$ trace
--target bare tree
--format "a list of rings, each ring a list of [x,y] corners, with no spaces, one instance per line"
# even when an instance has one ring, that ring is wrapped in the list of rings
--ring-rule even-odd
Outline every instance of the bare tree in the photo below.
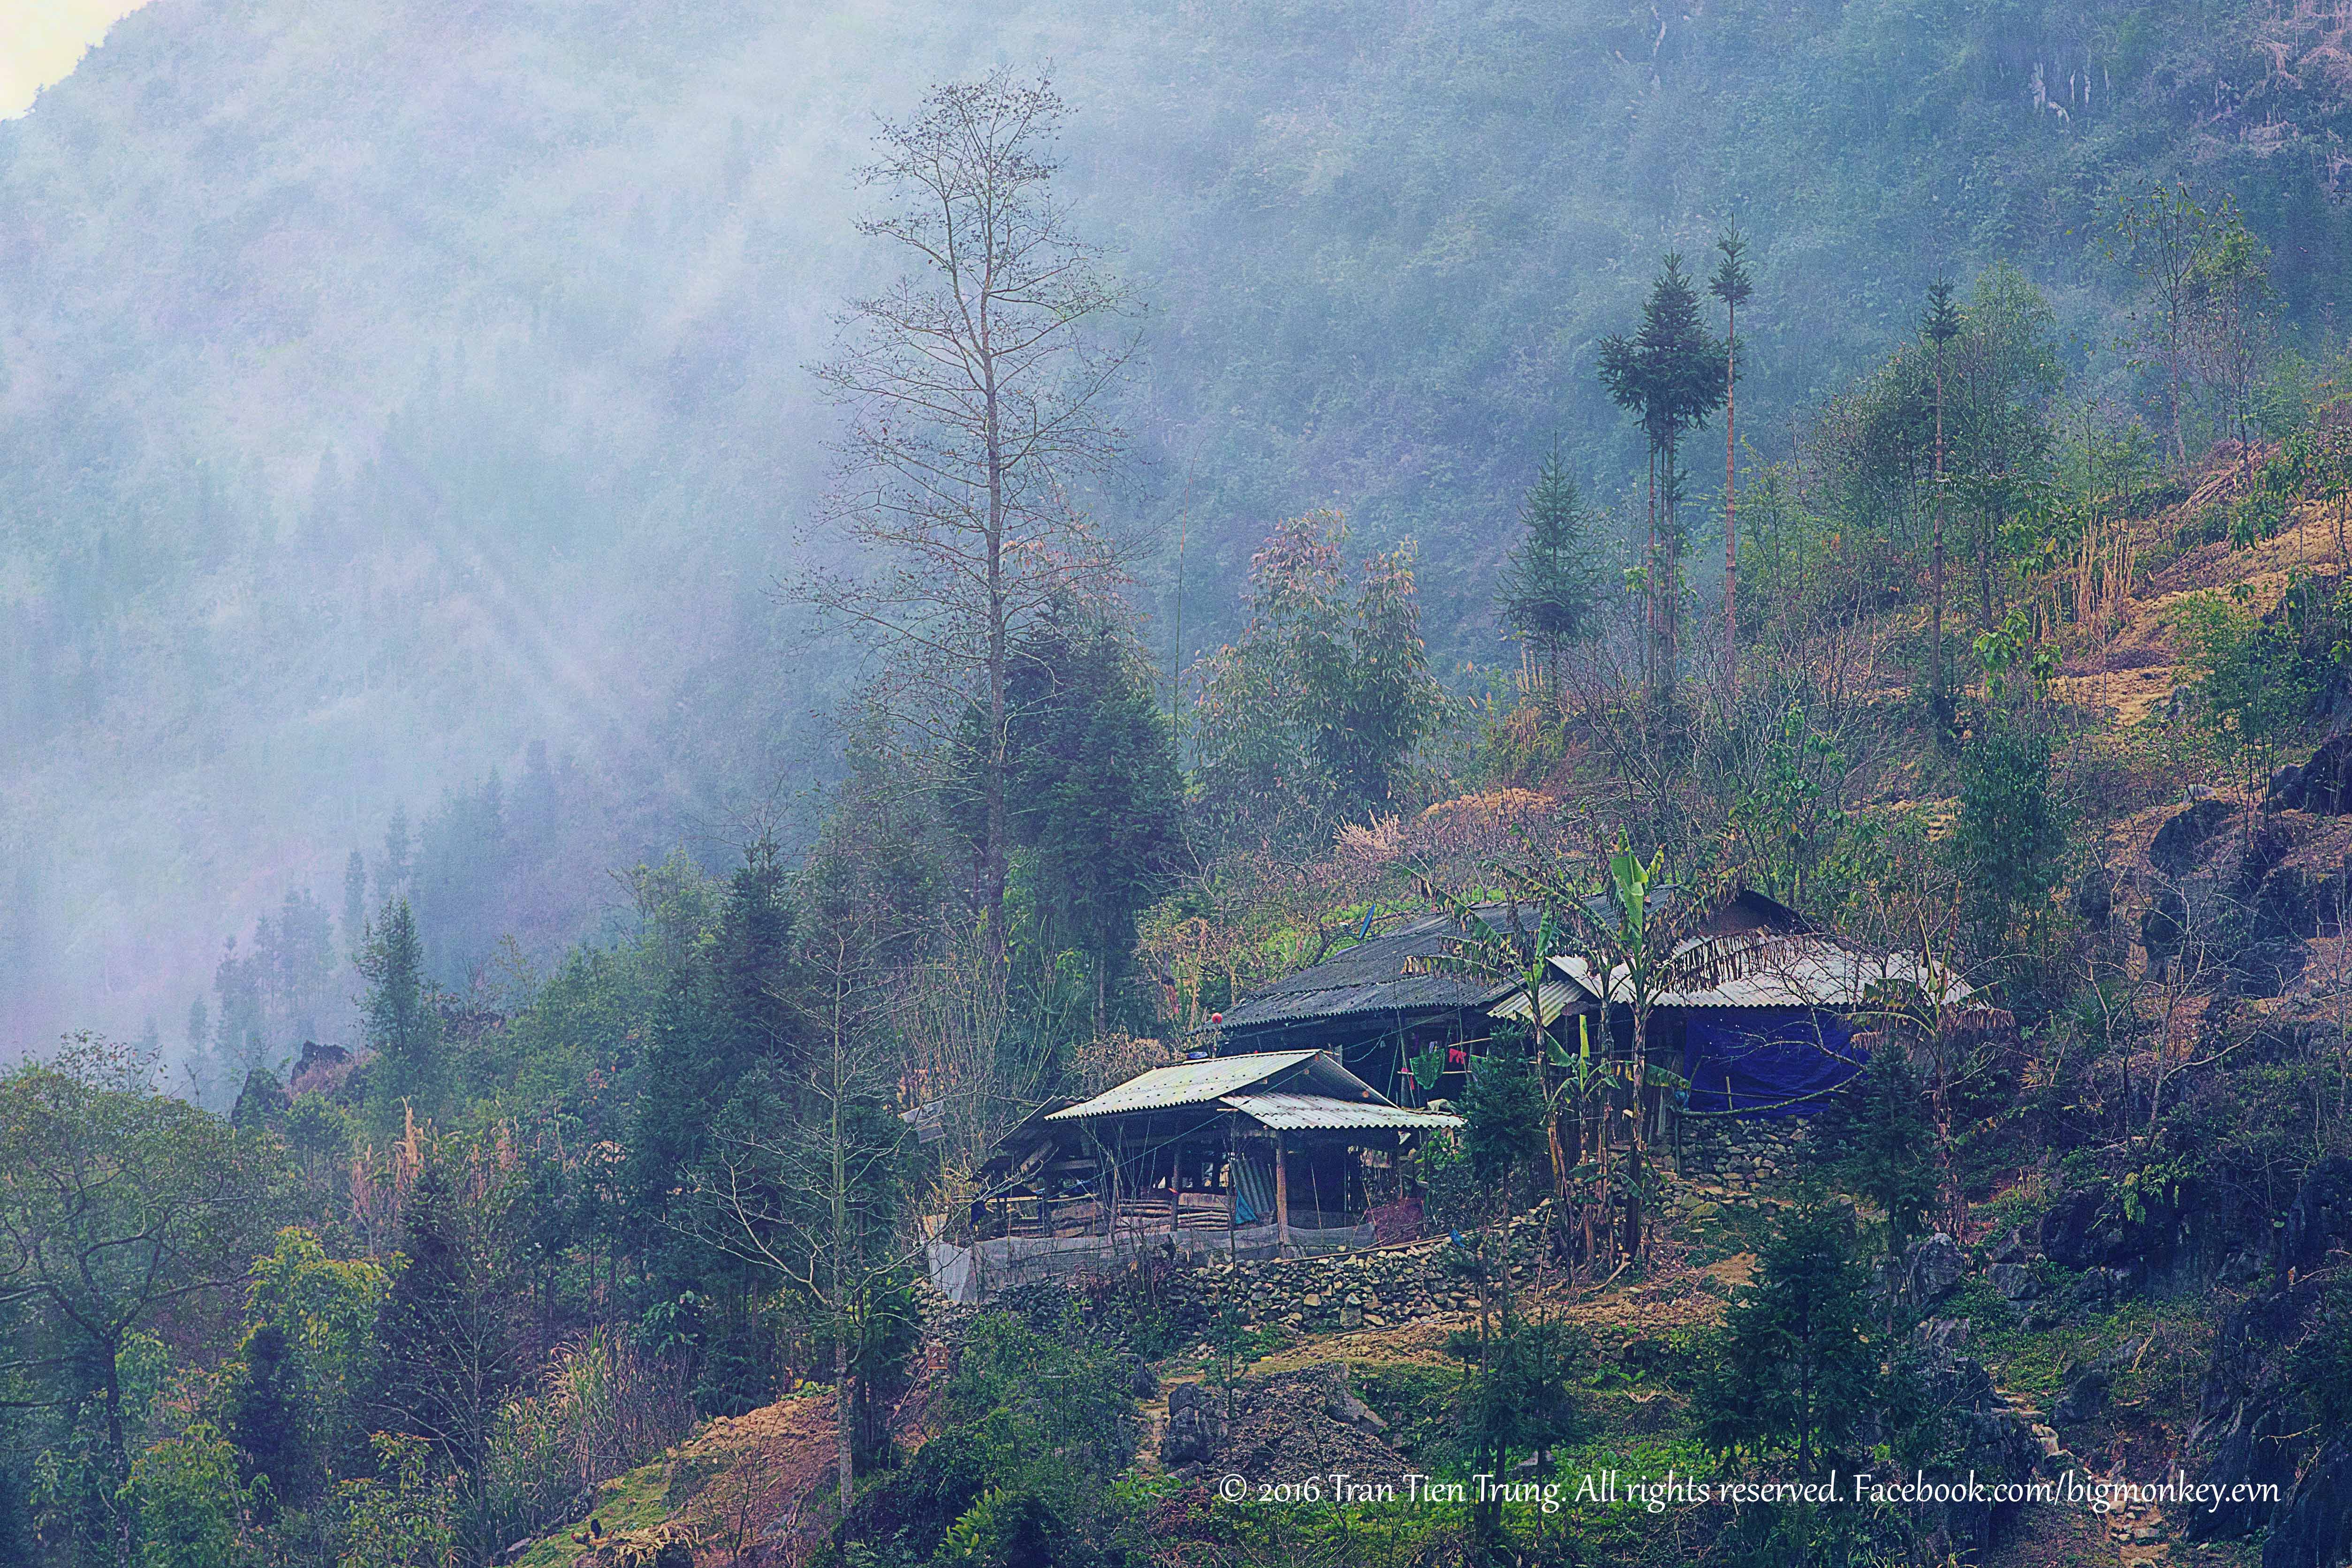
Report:
[[[981,81],[935,87],[914,120],[882,126],[883,157],[859,175],[884,201],[858,231],[894,248],[907,268],[884,292],[853,300],[840,317],[837,352],[814,371],[820,384],[849,414],[825,520],[865,549],[866,570],[814,570],[794,584],[795,595],[846,620],[883,654],[871,699],[947,754],[980,798],[976,880],[991,954],[1001,954],[1009,848],[1006,792],[1009,672],[1018,632],[1055,598],[1107,591],[1118,575],[1114,553],[1070,497],[1073,480],[1101,470],[1120,447],[1121,433],[1106,420],[1105,396],[1135,350],[1131,334],[1104,345],[1094,329],[1130,312],[1129,299],[1052,195],[1052,146],[1066,108],[1046,80],[1021,83],[1001,69]]]

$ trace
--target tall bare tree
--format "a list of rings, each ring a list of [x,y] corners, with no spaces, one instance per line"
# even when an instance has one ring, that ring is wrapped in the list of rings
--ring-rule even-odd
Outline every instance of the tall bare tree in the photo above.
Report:
[[[863,549],[861,569],[814,570],[793,585],[796,595],[844,618],[871,639],[882,659],[870,698],[933,747],[971,750],[959,774],[977,780],[983,796],[975,890],[992,953],[1001,954],[1009,849],[1006,799],[1009,674],[1019,632],[1056,598],[1104,592],[1118,575],[1114,553],[1072,498],[1072,483],[1104,467],[1119,448],[1122,434],[1108,419],[1105,395],[1135,351],[1132,333],[1106,338],[1097,330],[1131,313],[1130,297],[1103,267],[1101,250],[1078,237],[1052,190],[1053,146],[1066,107],[1045,79],[1024,83],[1001,69],[982,80],[935,87],[913,120],[882,126],[882,157],[859,175],[883,199],[858,231],[899,256],[906,268],[884,292],[852,300],[839,318],[836,352],[814,371],[820,384],[849,414],[824,518]]]

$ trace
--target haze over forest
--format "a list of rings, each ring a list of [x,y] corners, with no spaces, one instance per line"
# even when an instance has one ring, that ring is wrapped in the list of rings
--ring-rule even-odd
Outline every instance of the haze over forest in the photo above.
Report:
[[[2152,382],[2118,350],[2132,281],[2106,252],[2116,189],[2182,177],[2236,201],[2269,246],[2286,344],[2337,322],[2349,300],[2342,39],[2300,11],[2240,4],[1947,5],[1233,4],[519,4],[156,0],[0,135],[0,1027],[13,1053],[82,1026],[180,1045],[229,939],[341,924],[354,848],[373,906],[396,817],[415,837],[414,901],[438,979],[463,987],[509,933],[530,961],[635,919],[614,873],[681,844],[719,870],[761,823],[805,838],[842,753],[831,715],[856,664],[774,587],[844,548],[814,527],[834,419],[806,370],[878,259],[853,227],[877,117],[909,113],[929,83],[1003,66],[1049,72],[1069,106],[1061,190],[1143,303],[1141,366],[1119,395],[1129,455],[1086,503],[1135,554],[1131,596],[1162,677],[1235,630],[1247,559],[1274,520],[1322,506],[1345,510],[1351,551],[1413,543],[1432,663],[1457,690],[1479,685],[1465,664],[1516,660],[1495,627],[1493,581],[1538,459],[1556,435],[1570,469],[1633,527],[1643,444],[1595,377],[1596,342],[1633,318],[1664,249],[1701,254],[1730,215],[1754,237],[1739,426],[1750,465],[1783,457],[1820,402],[1913,332],[1923,286],[2013,259],[2057,308],[2073,394],[2147,408]],[[303,1023],[351,1032],[349,969],[338,968]]]

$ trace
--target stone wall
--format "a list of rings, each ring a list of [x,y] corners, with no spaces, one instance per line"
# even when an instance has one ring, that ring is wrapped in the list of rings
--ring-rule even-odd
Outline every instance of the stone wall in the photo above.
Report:
[[[1470,1309],[1477,1299],[1470,1256],[1449,1237],[1320,1257],[1234,1260],[1213,1252],[1171,1263],[1161,1287],[1170,1314],[1189,1332],[1202,1332],[1232,1304],[1244,1327],[1278,1327],[1307,1333],[1326,1333],[1364,1326],[1383,1327]],[[1502,1232],[1513,1279],[1528,1282],[1545,1251],[1549,1202],[1507,1222]]]
[[[1802,1157],[1811,1119],[1799,1117],[1743,1121],[1723,1116],[1684,1116],[1675,1130],[1676,1170],[1683,1177],[1746,1189],[1767,1185],[1794,1175]]]

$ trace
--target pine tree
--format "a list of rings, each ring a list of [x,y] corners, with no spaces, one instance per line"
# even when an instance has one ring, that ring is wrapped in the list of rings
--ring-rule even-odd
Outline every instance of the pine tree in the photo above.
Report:
[[[1566,646],[1593,634],[1598,579],[1579,493],[1555,446],[1545,460],[1521,509],[1521,523],[1526,531],[1507,559],[1501,595],[1502,615],[1513,632],[1537,649],[1548,692],[1556,706],[1561,699]]]
[[[366,1042],[378,1055],[371,1070],[369,1096],[377,1125],[388,1127],[400,1122],[399,1108],[404,1100],[421,1118],[437,1110],[441,1087],[440,1030],[425,976],[425,953],[406,898],[395,898],[371,927],[356,967],[369,984],[362,1009]]]
[[[1922,330],[1935,347],[1935,504],[1931,539],[1931,598],[1928,694],[1931,715],[1939,737],[1948,732],[1950,715],[1944,678],[1943,614],[1945,595],[1945,527],[1947,511],[1945,476],[1945,372],[1947,347],[1961,329],[1960,314],[1952,303],[1953,285],[1940,278],[1928,287],[1928,305],[1922,319]]]
[[[1857,1259],[1852,1211],[1812,1194],[1786,1216],[1760,1254],[1757,1281],[1730,1307],[1700,1383],[1694,1412],[1701,1442],[1716,1454],[1790,1455],[1801,1477],[1815,1476],[1822,1460],[1856,1434],[1870,1411],[1880,1372],[1879,1347],[1871,1337],[1867,1274]]]
[[[356,961],[364,941],[367,881],[364,859],[361,852],[354,847],[348,859],[345,871],[341,936],[347,958]]]
[[[1678,253],[1670,253],[1644,306],[1641,328],[1633,336],[1612,335],[1601,344],[1601,377],[1614,401],[1641,418],[1648,447],[1648,535],[1643,556],[1648,613],[1647,678],[1651,710],[1660,715],[1668,707],[1678,672],[1682,538],[1679,517],[1681,478],[1677,451],[1682,435],[1702,424],[1728,393],[1724,351],[1699,319],[1697,297]]]
[[[397,807],[386,831],[383,855],[377,867],[376,898],[380,905],[387,903],[406,892],[412,871],[414,848],[408,819],[404,806]]]
[[[1727,681],[1736,686],[1738,668],[1736,480],[1736,382],[1738,371],[1737,311],[1753,293],[1753,282],[1743,263],[1747,242],[1733,223],[1716,243],[1720,258],[1708,291],[1724,303],[1727,312],[1725,402],[1727,418],[1726,435],[1725,528],[1726,571],[1724,613]]]

